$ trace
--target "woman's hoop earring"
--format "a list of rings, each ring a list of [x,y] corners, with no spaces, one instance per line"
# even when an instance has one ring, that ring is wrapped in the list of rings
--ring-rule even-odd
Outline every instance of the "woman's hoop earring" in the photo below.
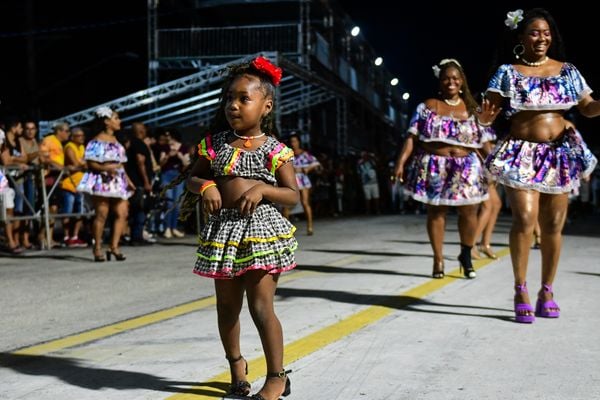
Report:
[[[513,54],[514,54],[516,59],[518,60],[523,53],[525,52],[525,48],[523,44],[519,43],[520,44],[515,45],[513,49]]]

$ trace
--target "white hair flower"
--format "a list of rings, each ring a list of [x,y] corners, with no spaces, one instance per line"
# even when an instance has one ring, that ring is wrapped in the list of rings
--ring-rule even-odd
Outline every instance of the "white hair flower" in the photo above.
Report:
[[[518,9],[514,11],[512,11],[507,13],[507,17],[505,21],[505,25],[509,27],[512,31],[513,30],[517,29],[518,25],[523,19],[523,11],[522,9]]]
[[[110,107],[106,106],[101,106],[95,110],[95,113],[98,118],[111,118],[113,114],[113,110]]]
[[[448,63],[452,62],[456,64],[457,65],[462,68],[461,64],[455,59],[451,58],[447,58],[449,59],[443,59],[437,64],[441,66]]]
[[[432,67],[433,72],[435,77],[439,79],[441,69],[440,66],[442,66],[446,64],[451,62],[456,64],[457,65],[462,68],[461,64],[455,59],[449,58],[451,59],[443,59],[437,64],[433,66]]]

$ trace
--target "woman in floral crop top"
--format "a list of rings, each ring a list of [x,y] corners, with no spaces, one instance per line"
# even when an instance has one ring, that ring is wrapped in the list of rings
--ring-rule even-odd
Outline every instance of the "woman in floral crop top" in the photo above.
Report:
[[[486,96],[497,107],[504,106],[510,125],[508,136],[498,144],[486,161],[487,170],[500,182],[505,185],[513,213],[510,241],[515,285],[515,321],[523,323],[531,323],[538,317],[557,318],[560,313],[559,306],[554,302],[552,286],[556,274],[561,244],[561,233],[566,217],[569,191],[579,186],[580,179],[589,175],[597,162],[574,129],[568,127],[563,114],[575,105],[586,118],[600,115],[600,102],[590,97],[591,89],[575,66],[563,61],[562,40],[553,18],[546,10],[537,8],[528,11],[516,10],[507,14],[505,48],[499,51],[498,62],[499,66],[489,83]],[[535,224],[539,219],[541,230],[542,274],[536,309],[531,306],[526,285],[529,251]]]
[[[492,119],[497,110],[487,102],[482,103],[481,111],[477,112],[477,105],[470,92],[464,72],[459,62],[453,59],[444,59],[434,66],[434,74],[439,80],[441,97],[429,99],[419,105],[410,123],[409,134],[399,155],[394,174],[401,182],[405,180],[405,188],[412,196],[416,200],[427,204],[427,228],[434,255],[433,278],[444,278],[443,251],[442,253],[446,215],[450,206],[457,208],[459,216],[458,224],[461,244],[461,251],[459,261],[467,278],[475,278],[476,274],[471,262],[471,250],[474,244],[479,204],[488,198],[487,187],[483,172],[483,166],[478,153],[480,149],[487,153],[489,149],[487,143],[495,138],[494,132],[488,127],[480,125],[479,118]],[[405,172],[405,164],[413,153],[412,160]]]

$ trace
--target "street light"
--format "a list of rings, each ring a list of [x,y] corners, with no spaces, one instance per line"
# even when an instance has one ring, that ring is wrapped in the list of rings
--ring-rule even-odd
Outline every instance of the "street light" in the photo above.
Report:
[[[356,26],[354,26],[351,31],[352,32],[350,32],[353,37],[359,36],[358,35],[360,32],[360,27]]]
[[[410,98],[410,94],[408,92],[404,92],[402,95],[402,100],[406,101]]]
[[[390,82],[391,87],[392,86],[394,86],[398,85],[399,81],[397,78],[393,78]]]
[[[378,66],[382,65],[383,61],[382,57],[377,57],[374,61],[374,65]]]

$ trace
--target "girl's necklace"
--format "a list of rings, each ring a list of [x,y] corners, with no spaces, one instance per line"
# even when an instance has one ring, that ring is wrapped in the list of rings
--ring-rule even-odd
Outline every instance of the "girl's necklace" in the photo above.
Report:
[[[251,141],[257,138],[259,138],[265,135],[265,132],[255,136],[245,136],[237,134],[237,133],[234,129],[233,133],[236,137],[244,140],[246,141],[242,144],[245,148],[249,148],[252,146],[252,142]]]

